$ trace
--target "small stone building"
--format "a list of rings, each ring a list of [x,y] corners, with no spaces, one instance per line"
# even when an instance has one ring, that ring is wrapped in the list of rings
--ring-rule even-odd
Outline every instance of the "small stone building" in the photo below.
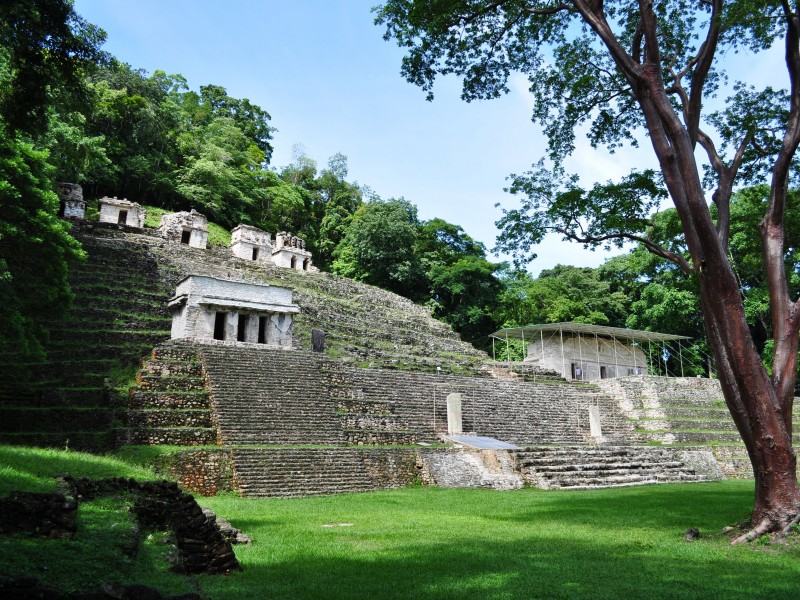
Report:
[[[99,221],[105,223],[111,223],[139,228],[143,228],[146,214],[145,209],[137,203],[122,199],[105,197],[99,200]]]
[[[272,260],[277,266],[282,267],[305,271],[314,271],[318,270],[312,264],[312,256],[311,252],[307,251],[304,240],[285,232],[276,234],[274,247],[272,251]]]
[[[231,231],[231,249],[233,254],[238,257],[247,260],[266,262],[272,261],[272,250],[271,235],[255,227],[241,224]]]
[[[206,276],[189,275],[178,283],[174,297],[169,301],[168,306],[172,314],[171,339],[189,339],[202,342],[220,341],[225,342],[263,344],[279,347],[291,348],[293,335],[293,315],[299,313],[301,309],[292,302],[292,292],[290,288],[250,282],[226,280]]]
[[[495,343],[506,344],[510,340],[521,340],[524,348],[524,363],[556,372],[566,379],[590,381],[647,374],[650,369],[657,368],[660,354],[664,352],[665,344],[689,339],[683,336],[577,323],[566,322],[504,329],[492,334]]]
[[[80,185],[72,183],[58,183],[57,193],[61,204],[61,214],[68,219],[83,219],[85,214],[85,202],[83,198],[82,188]]]
[[[185,211],[163,215],[158,229],[162,236],[168,240],[188,245],[193,248],[204,249],[207,247],[208,235],[208,222],[205,216],[192,209],[191,211]]]

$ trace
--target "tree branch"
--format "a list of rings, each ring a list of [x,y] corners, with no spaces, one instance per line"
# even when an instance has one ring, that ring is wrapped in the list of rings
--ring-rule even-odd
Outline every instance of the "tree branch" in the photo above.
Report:
[[[569,5],[565,4],[559,4],[550,8],[542,9],[526,8],[525,10],[531,14],[548,16],[549,15],[553,15],[563,11],[572,11],[573,7]]]
[[[692,74],[688,110],[688,118],[687,127],[692,146],[696,144],[702,107],[703,89],[706,79],[711,67],[718,43],[721,27],[722,0],[712,0],[712,11],[706,38],[701,46],[697,56],[696,66]]]
[[[582,236],[576,234],[566,229],[554,227],[553,230],[576,242],[586,244],[592,244],[617,239],[624,239],[640,243],[646,247],[648,251],[677,265],[683,271],[689,275],[693,270],[691,265],[684,257],[665,248],[646,238],[625,232],[620,232],[599,236],[595,236],[587,234]]]

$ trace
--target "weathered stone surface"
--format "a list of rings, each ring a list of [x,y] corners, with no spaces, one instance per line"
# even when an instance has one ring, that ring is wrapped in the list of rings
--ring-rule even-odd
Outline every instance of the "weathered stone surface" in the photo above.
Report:
[[[208,219],[193,209],[189,212],[185,211],[163,215],[158,230],[161,235],[169,241],[184,244],[189,247],[199,249],[207,248],[208,232]]]
[[[312,328],[312,333],[311,337],[312,341],[312,352],[319,353],[325,353],[325,331],[317,328]]]
[[[137,203],[123,199],[104,197],[99,200],[99,222],[104,223],[123,225],[130,227],[143,228],[146,216],[146,211],[142,206]]]
[[[76,521],[78,505],[73,499],[57,493],[38,493],[17,491],[12,493],[6,498],[0,499],[0,533],[6,534],[17,533],[25,533],[30,535],[51,538],[73,538],[77,529]]]
[[[118,478],[93,480],[86,478],[64,477],[63,481],[72,487],[77,497],[87,499],[113,493],[126,492],[134,494],[134,503],[131,510],[142,529],[168,530],[174,531],[178,550],[178,562],[172,569],[177,572],[218,574],[241,570],[230,544],[224,537],[213,520],[206,517],[192,495],[184,493],[176,483],[167,481],[139,483],[132,479]]]

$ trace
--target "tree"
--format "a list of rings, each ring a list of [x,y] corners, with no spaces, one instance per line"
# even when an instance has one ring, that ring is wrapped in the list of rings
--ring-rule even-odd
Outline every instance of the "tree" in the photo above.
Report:
[[[463,77],[463,99],[492,98],[508,91],[508,77],[517,70],[528,75],[534,100],[534,116],[548,135],[551,159],[557,163],[573,151],[576,127],[588,122],[590,143],[614,148],[626,142],[636,145],[644,130],[658,159],[664,184],[679,216],[689,259],[655,243],[646,236],[649,215],[659,202],[652,175],[634,172],[619,183],[605,183],[584,192],[557,167],[547,174],[541,165],[527,176],[517,177],[511,190],[527,195],[521,209],[507,212],[502,220],[506,246],[513,241],[530,244],[554,229],[568,238],[591,246],[633,240],[697,278],[702,312],[726,403],[748,450],[755,477],[755,497],[751,528],[734,542],[750,540],[768,532],[786,532],[800,512],[791,418],[798,359],[800,305],[789,289],[785,261],[785,217],[790,180],[797,174],[795,155],[800,139],[800,8],[790,0],[740,1],[642,0],[635,2],[592,0],[433,0],[417,2],[390,0],[377,9],[377,23],[386,25],[386,36],[408,49],[402,68],[404,76],[430,93],[436,76],[451,73]],[[734,185],[769,176],[770,190],[760,227],[773,335],[774,356],[771,376],[762,364],[748,327],[740,286],[728,257],[731,224],[730,203]],[[790,90],[756,89],[739,81],[719,111],[704,112],[725,81],[719,59],[727,50],[761,52],[778,40],[783,43]],[[704,151],[708,162],[705,183],[710,185],[717,215],[715,220],[706,201],[703,171],[694,151]]]
[[[423,281],[419,263],[413,251],[419,225],[416,207],[404,199],[392,199],[387,201],[375,200],[358,209],[334,254],[333,271],[338,274],[381,287],[413,299],[419,299]]]
[[[600,279],[598,270],[592,268],[558,265],[552,269],[544,270],[535,279],[523,271],[514,271],[506,278],[501,303],[501,310],[506,326],[512,327],[536,324],[572,321],[598,325],[623,326],[627,315],[628,297],[621,291],[612,292],[609,283]]]
[[[496,274],[506,263],[493,264],[485,258],[485,247],[465,233],[461,227],[436,218],[420,224],[414,249],[427,280],[428,290],[427,304],[432,308],[434,316],[445,321],[467,341],[478,347],[486,347],[489,335],[498,327],[496,310],[503,287]]]
[[[0,90],[0,113],[4,118],[9,132],[21,131],[36,135],[43,133],[47,127],[47,110],[57,96],[62,104],[72,104],[83,99],[85,70],[106,59],[100,48],[105,38],[105,33],[76,14],[70,0],[4,0],[0,5],[0,71],[6,71],[2,77],[4,84]]]
[[[19,134],[9,134],[0,118],[0,345],[4,350],[17,349],[23,357],[41,356],[46,333],[42,325],[44,321],[64,312],[72,300],[67,278],[68,265],[82,259],[84,255],[78,242],[68,234],[70,225],[57,218],[59,200],[52,189],[51,168],[46,161],[47,153],[36,149]]]

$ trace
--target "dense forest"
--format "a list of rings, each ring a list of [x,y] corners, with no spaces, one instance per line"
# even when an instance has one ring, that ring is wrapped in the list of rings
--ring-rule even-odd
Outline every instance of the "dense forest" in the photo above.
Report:
[[[638,247],[595,268],[559,266],[533,277],[519,265],[491,261],[484,246],[458,226],[440,219],[420,220],[414,203],[402,198],[381,198],[365,186],[349,181],[346,155],[332,155],[323,167],[299,150],[290,165],[271,165],[273,129],[269,112],[248,100],[231,97],[222,85],[208,84],[195,89],[182,76],[139,70],[102,51],[105,33],[76,14],[68,0],[6,0],[0,8],[0,344],[15,344],[28,353],[41,352],[46,333],[38,323],[69,304],[68,266],[82,259],[82,250],[58,215],[57,180],[80,183],[88,200],[111,195],[169,210],[196,209],[227,230],[242,222],[274,233],[285,229],[305,239],[319,268],[382,287],[425,305],[477,347],[491,347],[487,335],[498,328],[565,320],[674,333],[693,337],[697,351],[706,353],[695,282],[682,275],[675,266]],[[731,256],[740,280],[751,326],[765,358],[771,354],[771,328],[757,227],[769,189],[765,186],[738,191],[732,204]],[[675,210],[666,210],[652,216],[648,236],[674,252],[686,254]],[[800,237],[800,221],[786,226],[791,237]],[[800,240],[790,239],[785,244],[796,253]],[[797,273],[791,273],[793,290],[800,290]],[[799,221],[800,215],[789,213],[787,218]]]

